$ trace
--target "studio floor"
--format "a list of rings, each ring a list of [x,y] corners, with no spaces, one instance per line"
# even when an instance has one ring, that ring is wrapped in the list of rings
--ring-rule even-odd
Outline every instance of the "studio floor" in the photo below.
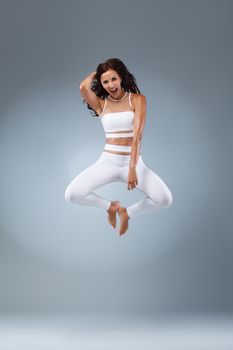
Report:
[[[7,350],[90,350],[139,350],[143,349],[147,350],[151,349],[162,350],[233,350],[233,317],[221,315],[169,316],[158,317],[156,318],[150,315],[138,315],[116,316],[83,314],[73,315],[69,314],[49,315],[2,315],[0,319],[0,350]]]

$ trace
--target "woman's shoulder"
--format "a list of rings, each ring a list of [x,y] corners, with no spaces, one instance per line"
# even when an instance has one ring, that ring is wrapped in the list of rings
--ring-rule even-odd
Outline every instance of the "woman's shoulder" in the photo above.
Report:
[[[131,96],[134,98],[142,98],[146,96],[140,93],[135,93],[131,92]]]
[[[131,93],[131,102],[134,108],[135,108],[135,104],[146,103],[146,99],[145,95],[137,93]]]
[[[131,99],[137,101],[146,99],[145,95],[144,95],[140,93],[132,93],[131,91]]]

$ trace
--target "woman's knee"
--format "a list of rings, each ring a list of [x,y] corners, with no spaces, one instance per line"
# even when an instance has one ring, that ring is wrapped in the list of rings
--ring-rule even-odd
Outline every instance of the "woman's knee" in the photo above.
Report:
[[[68,186],[65,191],[65,196],[64,196],[66,201],[68,202],[72,202],[72,195],[73,197],[72,192],[70,186]]]
[[[171,192],[168,190],[167,189],[166,193],[163,198],[162,202],[162,206],[168,208],[166,207],[170,207],[172,205],[173,199]]]
[[[167,189],[166,191],[162,191],[164,192],[158,196],[153,196],[151,199],[155,204],[161,207],[167,208],[171,206],[173,201],[173,198],[171,192]]]
[[[75,188],[71,185],[70,185],[66,188],[65,193],[65,195],[64,196],[66,201],[69,202],[73,203],[78,201],[80,198],[80,200],[84,198],[87,195],[80,189]]]

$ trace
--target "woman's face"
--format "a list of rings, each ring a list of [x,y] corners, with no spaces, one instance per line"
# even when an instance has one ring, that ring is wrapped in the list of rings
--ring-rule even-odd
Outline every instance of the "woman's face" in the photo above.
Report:
[[[109,70],[102,74],[101,77],[101,83],[103,87],[110,95],[111,96],[116,99],[121,97],[122,93],[121,83],[122,79],[121,78],[115,70],[111,69],[109,69]]]

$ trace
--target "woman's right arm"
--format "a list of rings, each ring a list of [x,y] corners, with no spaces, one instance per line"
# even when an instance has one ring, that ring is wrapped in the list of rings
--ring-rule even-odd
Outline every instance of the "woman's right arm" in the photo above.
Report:
[[[98,114],[100,114],[102,109],[100,103],[100,98],[92,91],[90,86],[91,86],[92,81],[96,73],[95,71],[91,73],[85,78],[85,79],[81,81],[79,88],[80,88],[80,93],[82,96],[86,101],[97,113]]]
[[[83,88],[90,88],[90,85],[96,73],[95,71],[91,73],[85,78],[85,79],[81,81],[80,85],[80,89]]]

